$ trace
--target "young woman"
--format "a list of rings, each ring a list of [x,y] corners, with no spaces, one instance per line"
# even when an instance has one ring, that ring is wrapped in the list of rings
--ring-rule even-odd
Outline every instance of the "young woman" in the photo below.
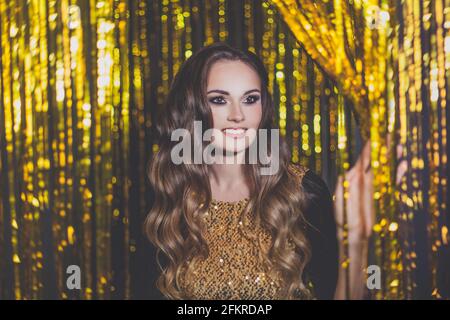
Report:
[[[156,260],[161,271],[155,288],[167,299],[332,299],[335,293],[338,271],[338,248],[332,198],[323,180],[305,167],[291,163],[288,149],[284,141],[269,139],[263,147],[270,151],[279,146],[279,152],[268,155],[272,165],[276,162],[277,170],[271,174],[262,174],[263,163],[248,161],[249,148],[260,138],[254,132],[262,128],[272,138],[274,108],[268,88],[267,72],[259,58],[251,52],[243,52],[220,42],[201,49],[184,63],[173,81],[165,107],[157,124],[159,151],[154,155],[149,168],[149,178],[153,188],[155,202],[145,222],[147,235],[157,249]],[[193,138],[195,129],[194,121],[200,121],[203,133],[208,129],[214,129],[210,142],[227,160],[210,164],[204,162],[185,161],[178,163],[173,159],[175,146],[180,142],[172,140],[172,131],[185,128]],[[192,144],[194,151],[202,153],[207,146],[207,141]]]

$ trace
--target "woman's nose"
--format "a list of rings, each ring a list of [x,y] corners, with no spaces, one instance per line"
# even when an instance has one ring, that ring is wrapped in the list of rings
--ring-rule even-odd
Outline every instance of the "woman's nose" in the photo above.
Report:
[[[230,121],[237,121],[239,122],[244,120],[244,115],[241,109],[241,106],[237,103],[232,103],[229,110],[228,119]]]

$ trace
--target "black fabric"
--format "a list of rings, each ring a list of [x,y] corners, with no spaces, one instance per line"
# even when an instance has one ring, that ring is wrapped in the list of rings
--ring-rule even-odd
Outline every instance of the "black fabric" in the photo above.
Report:
[[[334,218],[333,205],[333,201],[329,190],[321,177],[309,170],[303,178],[302,183],[304,192],[306,192],[309,199],[302,209],[308,223],[307,232],[307,237],[311,246],[312,256],[310,261],[305,268],[305,282],[308,281],[312,282],[315,298],[320,300],[325,299],[333,299],[337,283],[338,269],[338,244],[336,234],[336,226]],[[159,300],[166,299],[154,285],[151,289],[151,299]],[[152,260],[152,283],[155,283],[156,279],[159,274],[159,269],[157,268],[156,259]]]
[[[309,199],[303,208],[304,218],[308,221],[307,232],[307,237],[310,243],[312,257],[305,269],[304,276],[305,281],[311,281],[312,283],[315,297],[320,300],[325,299],[333,299],[337,283],[339,260],[335,218],[334,217],[334,210],[332,197],[328,188],[320,176],[309,170],[305,175],[302,182],[303,188]]]

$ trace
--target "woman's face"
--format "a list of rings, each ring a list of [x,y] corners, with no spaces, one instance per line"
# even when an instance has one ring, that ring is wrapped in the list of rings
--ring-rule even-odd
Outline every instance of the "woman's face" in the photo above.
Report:
[[[212,144],[217,148],[229,152],[238,153],[243,151],[256,139],[256,133],[262,117],[261,90],[261,84],[258,74],[249,66],[243,62],[239,61],[222,60],[213,64],[208,75],[207,86],[207,99],[212,112],[213,122],[213,128],[219,130],[214,130]]]

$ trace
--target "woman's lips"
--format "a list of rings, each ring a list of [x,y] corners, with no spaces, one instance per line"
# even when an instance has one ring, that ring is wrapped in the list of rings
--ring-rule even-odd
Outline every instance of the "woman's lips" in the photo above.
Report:
[[[227,136],[234,138],[240,138],[244,137],[247,130],[246,128],[226,128],[221,131]]]

